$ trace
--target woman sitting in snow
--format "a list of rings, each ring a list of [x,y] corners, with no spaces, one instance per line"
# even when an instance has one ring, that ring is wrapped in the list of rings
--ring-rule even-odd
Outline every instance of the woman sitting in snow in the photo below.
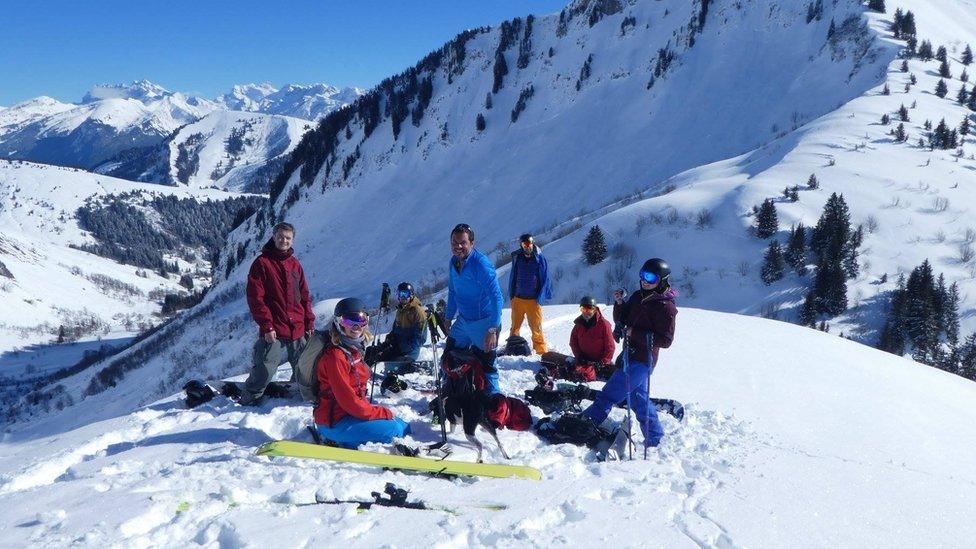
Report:
[[[662,259],[654,258],[645,262],[640,271],[640,290],[632,294],[628,301],[624,302],[622,290],[615,292],[614,321],[625,326],[628,345],[625,349],[624,367],[615,371],[597,396],[593,404],[582,413],[598,425],[606,419],[613,405],[628,398],[628,387],[630,391],[629,399],[644,436],[645,446],[657,446],[664,434],[655,407],[649,405],[648,385],[650,376],[657,364],[660,348],[670,347],[674,336],[677,310],[674,300],[678,293],[669,285],[670,266]]]
[[[368,330],[368,316],[361,301],[354,298],[344,298],[336,304],[333,321],[329,329],[331,344],[323,353],[316,367],[319,386],[319,402],[312,412],[318,430],[324,439],[345,448],[355,448],[366,442],[391,442],[410,433],[409,425],[395,416],[392,411],[385,407],[371,404],[366,396],[371,373],[362,359],[366,345],[373,337]]]

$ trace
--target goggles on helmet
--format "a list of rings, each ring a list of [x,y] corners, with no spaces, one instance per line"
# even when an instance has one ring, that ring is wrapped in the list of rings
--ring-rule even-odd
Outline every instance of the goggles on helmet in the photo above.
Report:
[[[369,318],[367,314],[363,312],[358,313],[353,313],[339,317],[339,324],[348,328],[361,328],[368,325]]]
[[[654,284],[659,282],[660,278],[657,274],[649,271],[641,271],[640,276],[641,280],[649,284]]]

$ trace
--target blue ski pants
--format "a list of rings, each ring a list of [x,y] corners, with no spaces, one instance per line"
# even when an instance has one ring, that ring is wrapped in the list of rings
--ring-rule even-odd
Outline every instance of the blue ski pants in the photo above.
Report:
[[[365,420],[347,416],[331,427],[319,424],[317,428],[322,437],[337,444],[343,448],[356,449],[359,445],[370,442],[389,443],[395,438],[402,437],[411,433],[409,424],[398,418],[389,419]]]
[[[657,446],[663,437],[664,432],[659,420],[656,408],[649,405],[648,396],[649,375],[653,372],[653,368],[644,363],[630,362],[627,366],[627,372],[622,368],[615,370],[603,388],[597,395],[593,404],[583,411],[584,415],[598,424],[602,423],[607,417],[611,409],[614,405],[623,401],[627,398],[628,376],[630,389],[630,401],[643,434],[646,446]]]

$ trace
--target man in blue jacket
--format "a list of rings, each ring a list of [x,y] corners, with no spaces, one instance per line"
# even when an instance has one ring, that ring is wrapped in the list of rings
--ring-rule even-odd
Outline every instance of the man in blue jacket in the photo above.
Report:
[[[546,259],[530,234],[523,234],[520,238],[520,249],[512,252],[509,286],[509,295],[511,300],[512,320],[510,336],[518,336],[524,320],[527,316],[532,335],[533,348],[536,353],[542,356],[547,350],[542,327],[542,305],[552,297],[551,283],[548,277],[548,268]]]
[[[481,352],[489,394],[500,393],[497,371],[494,366],[503,302],[502,292],[497,279],[494,265],[487,256],[474,248],[475,236],[473,231],[467,224],[458,224],[451,232],[452,257],[449,265],[448,296],[445,314],[449,330],[448,344],[461,348],[471,346]]]

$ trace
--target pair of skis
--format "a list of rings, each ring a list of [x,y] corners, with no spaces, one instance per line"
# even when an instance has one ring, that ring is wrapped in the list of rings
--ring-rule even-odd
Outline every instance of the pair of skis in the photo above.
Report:
[[[420,500],[408,501],[408,491],[391,483],[386,483],[383,493],[371,492],[372,500],[362,500],[316,499],[315,503],[298,504],[302,506],[326,504],[330,505],[355,504],[360,511],[365,511],[375,507],[391,507],[418,510],[424,510],[439,511],[454,515],[460,514],[458,508],[433,504]],[[466,506],[471,508],[492,511],[500,511],[508,508],[506,504],[488,503],[473,503]]]

